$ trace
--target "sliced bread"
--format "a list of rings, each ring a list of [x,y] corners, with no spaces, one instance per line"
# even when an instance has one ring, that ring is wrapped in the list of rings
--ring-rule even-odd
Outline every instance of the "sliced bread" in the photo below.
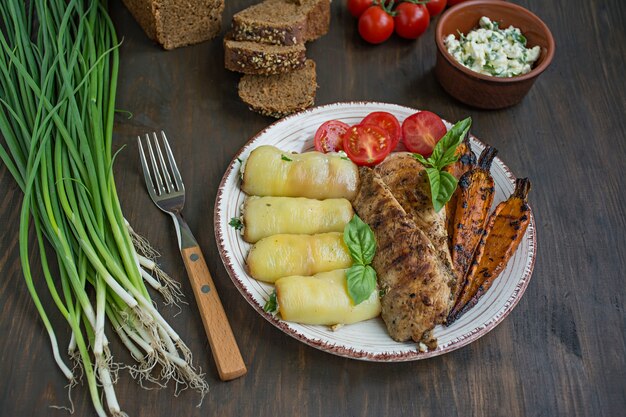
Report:
[[[222,15],[224,8],[224,0],[187,0],[183,2],[176,0],[123,0],[125,5],[145,32],[148,37],[162,45],[164,49],[172,49],[183,46],[198,43],[212,38],[219,34],[221,27]]]
[[[296,3],[292,0],[266,0],[258,4],[249,7],[235,14],[232,20],[233,37],[238,40],[244,40],[281,45],[292,45],[314,40],[328,32],[330,21],[330,0],[300,0]]]
[[[306,60],[306,49],[304,44],[288,45],[276,45],[247,41],[236,41],[225,37],[224,43],[225,59],[225,67],[230,70],[240,72],[247,74],[259,74],[272,75],[291,71],[303,67]]]
[[[292,113],[303,110],[313,105],[317,86],[314,60],[307,59],[303,68],[286,73],[275,75],[244,75],[239,82],[238,90],[240,98],[253,110],[264,115],[279,118]]]

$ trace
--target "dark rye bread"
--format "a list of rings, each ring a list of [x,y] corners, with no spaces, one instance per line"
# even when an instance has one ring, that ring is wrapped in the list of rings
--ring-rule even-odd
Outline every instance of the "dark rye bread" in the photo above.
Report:
[[[269,75],[278,74],[295,70],[303,67],[306,60],[306,49],[304,44],[288,45],[290,46],[266,44],[248,41],[237,41],[225,37],[224,41],[225,61],[225,67],[230,70],[248,74],[260,74]]]
[[[162,45],[164,49],[172,49],[183,46],[198,43],[212,38],[219,34],[221,27],[222,15],[224,8],[224,0],[122,0],[126,6],[148,36],[148,37]]]
[[[292,113],[306,109],[314,104],[315,94],[317,87],[315,65],[314,61],[307,59],[303,68],[286,73],[266,76],[262,75],[244,75],[240,80],[238,89],[240,98],[253,110],[264,115],[279,118]]]
[[[235,14],[232,20],[232,31],[234,39],[281,45],[292,45],[317,39],[328,32],[330,21],[330,0],[302,0],[298,2],[287,0],[266,0],[258,4],[249,7]]]

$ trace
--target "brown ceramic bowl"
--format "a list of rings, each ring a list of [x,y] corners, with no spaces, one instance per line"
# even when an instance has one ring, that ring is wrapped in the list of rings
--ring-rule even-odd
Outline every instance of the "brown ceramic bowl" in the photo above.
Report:
[[[437,60],[435,70],[436,76],[445,91],[463,103],[479,108],[488,109],[499,109],[514,105],[521,101],[530,89],[536,79],[550,64],[553,58],[555,49],[554,39],[548,27],[534,14],[518,5],[498,0],[472,0],[452,7],[441,16],[436,27]],[[501,28],[512,26],[519,28],[527,40],[527,47],[541,46],[540,56],[530,73],[514,77],[501,78],[477,73],[463,66],[448,53],[444,43],[445,36],[452,34],[458,37],[457,31],[466,34],[478,26],[478,22],[482,15],[500,23]]]

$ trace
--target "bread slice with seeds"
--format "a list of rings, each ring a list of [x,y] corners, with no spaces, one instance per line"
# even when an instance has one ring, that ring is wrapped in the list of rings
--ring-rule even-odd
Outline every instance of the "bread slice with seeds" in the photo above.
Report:
[[[240,98],[254,111],[264,115],[279,118],[292,113],[303,110],[313,105],[317,86],[315,64],[313,60],[307,59],[303,68],[286,73],[274,75],[244,75],[239,82],[238,90]]]
[[[232,20],[233,37],[237,40],[245,40],[280,45],[292,45],[317,39],[328,32],[330,21],[330,0],[300,0],[296,2],[292,0],[266,0],[258,4],[249,7],[235,14]]]
[[[227,35],[224,40],[225,62],[226,69],[247,74],[260,74],[269,75],[278,74],[295,70],[303,67],[306,61],[305,48],[304,44],[288,45],[274,45],[248,41],[238,41],[229,39]]]

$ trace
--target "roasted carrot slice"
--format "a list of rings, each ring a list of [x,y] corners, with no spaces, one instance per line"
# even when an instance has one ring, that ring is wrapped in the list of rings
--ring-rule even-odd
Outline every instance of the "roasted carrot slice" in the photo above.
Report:
[[[478,166],[462,175],[458,183],[459,197],[456,206],[451,255],[453,266],[457,275],[457,287],[454,295],[456,300],[465,284],[465,278],[484,229],[494,197],[494,181],[489,171],[493,160],[498,151],[494,148],[489,146],[483,150],[478,162]]]
[[[462,315],[465,311],[474,306],[480,297],[487,291],[504,268],[517,248],[523,236],[530,221],[529,210],[527,203],[527,196],[530,189],[530,182],[527,178],[517,179],[514,193],[505,201],[499,204],[489,219],[485,232],[481,238],[474,260],[468,274],[466,283],[455,306],[449,316],[448,323],[452,322]]]
[[[464,174],[468,171],[476,167],[476,157],[471,148],[468,134],[457,148],[455,153],[459,158],[456,162],[445,167],[444,169],[451,174],[458,180]],[[448,243],[450,251],[452,251],[452,239],[454,228],[454,221],[456,206],[458,200],[459,192],[458,188],[457,188],[446,205],[445,204],[446,224],[448,236]]]

